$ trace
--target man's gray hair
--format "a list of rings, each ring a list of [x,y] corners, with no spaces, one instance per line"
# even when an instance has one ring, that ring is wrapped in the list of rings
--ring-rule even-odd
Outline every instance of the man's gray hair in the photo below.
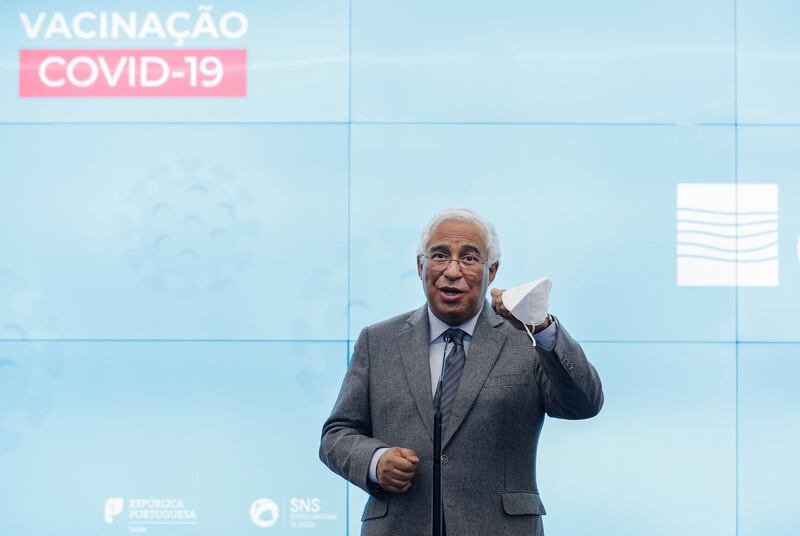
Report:
[[[477,226],[480,230],[487,249],[488,264],[493,264],[499,260],[501,254],[499,238],[494,227],[490,222],[479,215],[471,209],[460,208],[458,209],[447,209],[440,212],[431,219],[422,231],[420,235],[420,241],[417,250],[417,255],[425,255],[434,230],[438,225],[447,221],[458,221],[471,223]]]

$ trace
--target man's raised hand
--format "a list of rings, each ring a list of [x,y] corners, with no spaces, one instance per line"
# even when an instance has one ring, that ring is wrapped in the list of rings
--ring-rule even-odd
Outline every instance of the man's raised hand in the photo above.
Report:
[[[506,319],[511,325],[520,330],[525,330],[523,323],[514,316],[507,308],[503,302],[503,294],[506,289],[492,288],[490,292],[491,296],[491,303],[492,307],[496,313]],[[534,334],[549,326],[550,322],[549,316],[546,316],[544,322],[533,327]]]

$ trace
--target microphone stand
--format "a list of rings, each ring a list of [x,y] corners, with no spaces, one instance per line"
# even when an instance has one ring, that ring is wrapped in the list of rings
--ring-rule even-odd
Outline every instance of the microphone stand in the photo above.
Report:
[[[433,445],[433,479],[432,502],[433,506],[432,519],[432,536],[442,536],[443,506],[442,479],[441,459],[442,453],[442,436],[443,422],[441,408],[442,387],[445,364],[447,344],[450,342],[450,336],[445,336],[445,350],[442,363],[442,370],[440,375],[434,400]]]

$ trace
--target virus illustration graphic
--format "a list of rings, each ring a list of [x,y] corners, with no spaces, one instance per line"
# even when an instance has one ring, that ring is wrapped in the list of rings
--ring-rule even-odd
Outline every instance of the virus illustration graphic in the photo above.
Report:
[[[135,186],[129,198],[135,216],[122,222],[121,235],[128,247],[130,263],[151,289],[185,297],[226,290],[238,274],[244,271],[251,257],[252,247],[258,235],[258,222],[251,212],[248,193],[238,184],[230,171],[219,165],[208,165],[197,159],[184,159],[173,163],[167,163],[150,170],[147,177]]]
[[[63,371],[63,359],[60,348],[57,344],[44,340],[51,333],[52,323],[43,304],[41,293],[18,276],[8,270],[0,269],[0,360],[0,455],[19,446],[27,429],[41,425],[52,411],[54,401],[51,391],[55,382],[61,378]]]

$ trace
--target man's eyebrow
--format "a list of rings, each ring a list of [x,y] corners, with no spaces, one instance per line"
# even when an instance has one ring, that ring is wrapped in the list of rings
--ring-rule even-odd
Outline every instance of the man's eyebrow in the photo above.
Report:
[[[470,251],[480,254],[481,254],[481,249],[477,245],[469,244],[464,244],[461,249],[461,252]]]
[[[482,250],[478,245],[470,244],[463,244],[459,252],[459,255],[462,255],[466,253],[475,253],[481,256]],[[443,244],[434,244],[429,247],[429,251],[436,252],[445,252],[449,253],[450,249],[449,245]]]

